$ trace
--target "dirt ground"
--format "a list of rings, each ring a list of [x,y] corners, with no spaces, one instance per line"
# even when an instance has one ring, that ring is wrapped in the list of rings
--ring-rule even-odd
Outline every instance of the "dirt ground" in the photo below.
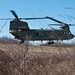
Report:
[[[75,46],[69,45],[71,46],[67,45],[69,46],[63,46],[55,45],[57,46],[51,45],[53,46],[48,45],[34,46],[26,44],[21,44],[23,45],[19,44],[0,44],[0,75],[75,75]]]
[[[3,50],[8,50],[12,49],[15,50],[19,49],[22,50],[26,50],[30,53],[31,52],[44,52],[55,53],[59,53],[61,51],[65,53],[66,53],[66,51],[70,52],[71,53],[73,49],[74,51],[75,47],[75,46],[58,46],[60,45],[54,46],[49,46],[51,45],[43,46],[37,46],[27,45],[23,44],[25,45],[17,44],[0,44],[0,49]]]

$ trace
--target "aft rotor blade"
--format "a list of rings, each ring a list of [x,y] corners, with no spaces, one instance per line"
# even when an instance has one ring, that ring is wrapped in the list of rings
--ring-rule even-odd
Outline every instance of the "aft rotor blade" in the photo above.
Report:
[[[45,17],[42,17],[38,18],[19,18],[21,19],[28,20],[32,20],[43,19],[48,19]]]
[[[10,10],[12,14],[16,17],[17,20],[19,20],[19,19],[16,13],[14,12],[16,11]]]
[[[18,18],[17,16],[17,20],[32,20],[43,19],[48,19],[46,17],[34,18]],[[16,18],[14,18],[0,18],[0,20],[12,20]]]
[[[17,18],[19,20],[32,20],[43,19],[48,19],[45,17],[41,17],[39,18]],[[16,19],[14,18],[0,18],[0,20],[11,20]]]
[[[16,18],[14,18],[0,18],[0,20],[12,20]]]

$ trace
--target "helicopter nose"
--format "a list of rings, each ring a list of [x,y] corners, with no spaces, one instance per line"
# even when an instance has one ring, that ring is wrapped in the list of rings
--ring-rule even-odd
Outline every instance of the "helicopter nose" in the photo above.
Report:
[[[71,34],[72,38],[74,38],[75,36],[75,35]]]

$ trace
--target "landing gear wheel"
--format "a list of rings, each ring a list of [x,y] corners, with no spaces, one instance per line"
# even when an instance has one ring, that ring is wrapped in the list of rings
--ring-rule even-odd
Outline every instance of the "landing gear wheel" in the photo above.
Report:
[[[21,40],[20,44],[24,43],[24,39],[21,39]]]
[[[54,41],[49,41],[48,44],[51,45],[49,44],[54,44]]]
[[[50,45],[51,43],[49,40],[48,44]]]
[[[52,41],[51,44],[54,44],[54,41]]]

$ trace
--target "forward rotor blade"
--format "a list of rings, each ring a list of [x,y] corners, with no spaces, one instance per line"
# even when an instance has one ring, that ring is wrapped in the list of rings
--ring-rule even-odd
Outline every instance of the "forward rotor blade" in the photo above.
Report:
[[[60,26],[64,24],[62,24],[47,24],[50,26]]]
[[[51,17],[45,17],[47,18],[54,21],[58,23],[67,24],[63,22],[62,22]]]
[[[47,24],[50,26],[62,26],[60,25],[64,26],[64,24]],[[75,26],[75,24],[68,24],[68,26]]]
[[[16,17],[17,20],[19,20],[19,19],[16,13],[14,12],[16,11],[10,10],[12,14]]]
[[[75,24],[67,24],[70,26],[75,26]]]

